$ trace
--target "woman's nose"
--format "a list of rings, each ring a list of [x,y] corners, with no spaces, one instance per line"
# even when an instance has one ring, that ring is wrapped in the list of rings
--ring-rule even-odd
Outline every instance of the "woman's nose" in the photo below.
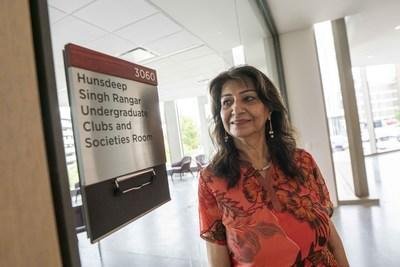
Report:
[[[235,101],[232,107],[232,110],[233,114],[238,114],[243,112],[244,110],[243,104],[239,101]]]

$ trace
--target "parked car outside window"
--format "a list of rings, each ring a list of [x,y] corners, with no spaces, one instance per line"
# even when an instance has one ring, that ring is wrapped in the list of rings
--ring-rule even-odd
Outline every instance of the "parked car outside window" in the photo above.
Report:
[[[348,141],[346,136],[342,135],[336,135],[330,137],[332,150],[335,151],[342,151],[348,148]]]

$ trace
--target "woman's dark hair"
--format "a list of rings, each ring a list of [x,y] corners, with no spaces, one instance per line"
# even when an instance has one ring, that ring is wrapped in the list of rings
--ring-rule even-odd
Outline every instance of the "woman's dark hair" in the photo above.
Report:
[[[210,82],[211,107],[214,125],[212,130],[213,142],[217,150],[210,163],[210,167],[216,175],[222,177],[228,181],[228,188],[234,187],[237,183],[240,177],[239,153],[230,137],[226,143],[224,139],[226,134],[220,114],[221,108],[221,93],[223,85],[230,80],[237,80],[245,83],[250,80],[254,85],[258,96],[263,103],[271,112],[272,122],[272,126],[274,133],[274,138],[270,138],[268,134],[270,126],[268,120],[266,123],[265,132],[267,145],[272,162],[278,165],[285,175],[303,182],[303,176],[300,170],[296,165],[294,158],[294,153],[296,149],[296,141],[293,135],[293,131],[288,120],[287,111],[283,103],[279,92],[267,76],[254,67],[245,65],[245,66],[234,67],[226,71],[221,73]]]

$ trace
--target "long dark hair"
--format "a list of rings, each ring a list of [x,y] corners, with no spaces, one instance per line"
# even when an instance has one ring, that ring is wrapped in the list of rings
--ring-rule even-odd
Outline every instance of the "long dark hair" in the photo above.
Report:
[[[239,153],[231,137],[225,142],[224,138],[226,134],[220,114],[221,108],[221,93],[223,85],[230,80],[236,80],[244,82],[249,79],[254,85],[258,96],[265,106],[271,111],[272,126],[274,133],[274,138],[270,138],[268,134],[270,127],[267,119],[265,130],[266,140],[269,152],[272,162],[278,165],[285,175],[303,182],[303,176],[301,171],[296,165],[294,158],[294,153],[296,149],[296,141],[294,137],[292,128],[288,120],[287,111],[284,105],[279,92],[267,76],[257,69],[251,66],[246,65],[244,66],[234,67],[226,71],[221,73],[210,82],[211,106],[214,126],[212,130],[213,142],[217,149],[216,153],[213,157],[209,166],[215,174],[227,180],[228,188],[234,187],[237,183],[240,177]]]

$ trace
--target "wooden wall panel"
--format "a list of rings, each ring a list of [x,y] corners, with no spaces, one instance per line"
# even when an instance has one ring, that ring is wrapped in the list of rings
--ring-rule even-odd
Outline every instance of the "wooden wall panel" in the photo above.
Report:
[[[36,76],[28,1],[0,0],[0,7],[0,72],[0,218],[0,266],[61,266],[61,260],[54,214],[44,141]]]

